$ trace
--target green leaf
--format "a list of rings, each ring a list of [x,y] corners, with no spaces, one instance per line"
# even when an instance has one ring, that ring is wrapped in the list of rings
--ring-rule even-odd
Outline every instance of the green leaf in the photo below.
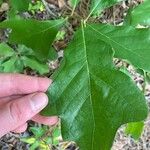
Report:
[[[22,56],[35,56],[35,55],[32,49],[27,47],[24,45],[18,45],[17,50],[17,52]]]
[[[131,13],[131,24],[135,25],[139,24],[144,25],[150,25],[150,0],[145,0],[142,4],[138,6],[134,9],[133,10]]]
[[[5,61],[1,64],[1,68],[2,66],[3,68],[2,72],[9,73],[16,73],[20,72],[20,74],[23,70],[23,64],[21,60],[19,59],[17,58],[19,57],[13,56],[11,58]]]
[[[101,37],[98,32],[97,32],[87,25],[86,29],[83,25],[76,33],[74,38],[70,45],[65,52],[65,58],[60,67],[58,71],[54,74],[53,79],[53,84],[49,87],[48,93],[50,101],[49,105],[46,109],[44,114],[59,115],[61,119],[61,125],[63,139],[69,141],[76,141],[81,150],[110,150],[117,130],[121,125],[130,122],[137,122],[142,120],[146,118],[148,112],[146,103],[145,98],[141,91],[135,85],[130,77],[119,71],[115,69],[112,62],[113,54],[111,47],[102,41],[101,42]],[[51,111],[54,109],[58,111],[55,113]]]
[[[31,144],[35,143],[36,139],[31,137],[32,138],[22,138],[20,139],[21,141],[26,143]]]
[[[8,57],[13,55],[14,53],[13,49],[10,47],[5,43],[0,43],[0,57]]]
[[[70,3],[72,7],[76,7],[80,1],[81,0],[70,0]]]
[[[146,75],[146,80],[149,84],[150,82],[150,72],[147,72]]]
[[[47,136],[44,140],[46,144],[51,144],[52,145],[53,144],[52,139],[52,138],[48,136],[48,138]]]
[[[143,28],[141,29],[137,29],[131,26],[119,26],[117,27],[109,25],[91,24],[92,25],[88,25],[93,31],[94,32],[95,31],[103,41],[110,45],[115,52],[115,57],[127,60],[137,68],[142,69],[149,72],[150,70],[150,60],[149,62],[150,54],[150,29]]]
[[[48,144],[42,141],[40,141],[39,149],[42,150],[52,150],[50,148],[50,144]]]
[[[103,11],[104,9],[113,5],[119,2],[124,1],[122,0],[91,0],[91,13],[89,14],[96,14]]]
[[[53,145],[55,145],[55,146],[59,144],[59,142],[58,138],[54,138],[53,141]]]
[[[40,145],[40,141],[35,141],[35,143],[31,145],[29,149],[32,150],[36,150]]]
[[[41,12],[45,10],[44,6],[42,1],[35,1],[34,4],[30,3],[29,6],[28,11],[29,11],[33,14],[35,14],[35,12],[40,11],[41,11]]]
[[[63,24],[64,20],[43,21],[40,21],[29,19],[10,19],[12,20],[7,20],[1,23],[0,24],[0,28],[11,28],[12,30],[11,35],[10,33],[9,41],[12,43],[19,44],[23,44],[30,48],[32,48],[35,52],[38,58],[41,59],[45,59],[48,57],[49,53],[55,53],[52,51],[50,51],[51,45],[54,40],[61,25]]]
[[[0,0],[0,6],[3,2],[3,0]]]
[[[30,0],[10,0],[10,6],[11,6],[13,10],[21,12],[22,11],[27,11],[29,6],[29,3],[32,1]]]
[[[58,40],[64,40],[66,32],[63,30],[61,31],[60,31],[57,33],[56,40],[60,41]]]
[[[30,127],[30,131],[34,134],[36,138],[38,138],[42,137],[45,133],[45,132],[44,128],[40,127]]]
[[[129,123],[126,128],[125,133],[130,135],[136,140],[138,140],[140,137],[143,131],[144,126],[144,122],[136,122],[134,123]]]
[[[34,57],[29,57],[23,56],[22,59],[25,67],[29,67],[33,70],[37,71],[38,72],[42,75],[43,74],[45,74],[49,72],[49,68],[48,65],[43,63],[39,61]]]
[[[58,127],[54,129],[53,132],[53,137],[58,138],[60,135],[61,137],[61,132],[59,128]]]
[[[14,64],[16,72],[15,70],[15,72],[22,73],[24,68],[24,65],[22,59],[18,57],[15,64]]]

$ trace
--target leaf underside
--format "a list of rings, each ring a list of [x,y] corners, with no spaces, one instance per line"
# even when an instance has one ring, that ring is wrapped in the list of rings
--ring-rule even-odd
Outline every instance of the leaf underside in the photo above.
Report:
[[[146,118],[147,114],[147,107],[144,96],[129,77],[120,71],[116,70],[112,62],[113,54],[111,46],[103,42],[97,31],[93,30],[94,26],[92,25],[87,25],[87,27],[82,27],[77,31],[73,40],[68,47],[65,52],[65,57],[58,71],[54,74],[53,78],[54,82],[48,91],[50,102],[49,106],[45,110],[45,114],[58,115],[60,116],[62,125],[62,135],[65,140],[76,141],[81,150],[109,150],[112,145],[116,131],[121,125],[130,122],[135,122],[140,121]],[[54,112],[55,109],[58,112]]]

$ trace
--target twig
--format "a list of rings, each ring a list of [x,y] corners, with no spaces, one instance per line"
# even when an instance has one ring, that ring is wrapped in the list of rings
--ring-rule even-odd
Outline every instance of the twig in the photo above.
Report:
[[[43,3],[45,7],[49,14],[53,16],[53,17],[57,17],[50,9],[48,6],[47,2],[44,0],[42,0]]]

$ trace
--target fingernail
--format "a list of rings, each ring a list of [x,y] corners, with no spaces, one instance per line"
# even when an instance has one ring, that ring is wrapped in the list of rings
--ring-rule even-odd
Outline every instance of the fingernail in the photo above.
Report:
[[[31,97],[31,107],[33,111],[38,111],[43,109],[48,103],[48,99],[46,95],[47,94],[41,93],[37,94],[36,94]]]

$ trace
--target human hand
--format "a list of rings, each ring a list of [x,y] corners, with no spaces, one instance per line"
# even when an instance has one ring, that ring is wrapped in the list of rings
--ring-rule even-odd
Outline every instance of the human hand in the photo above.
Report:
[[[53,125],[57,123],[58,122],[58,118],[56,116],[52,117],[45,117],[38,114],[48,103],[48,99],[45,93],[49,86],[50,86],[51,82],[48,78],[44,78],[32,77],[24,75],[14,74],[0,74],[0,137],[11,131],[18,133],[23,132],[27,129],[27,122],[28,120],[32,120],[46,125]]]

